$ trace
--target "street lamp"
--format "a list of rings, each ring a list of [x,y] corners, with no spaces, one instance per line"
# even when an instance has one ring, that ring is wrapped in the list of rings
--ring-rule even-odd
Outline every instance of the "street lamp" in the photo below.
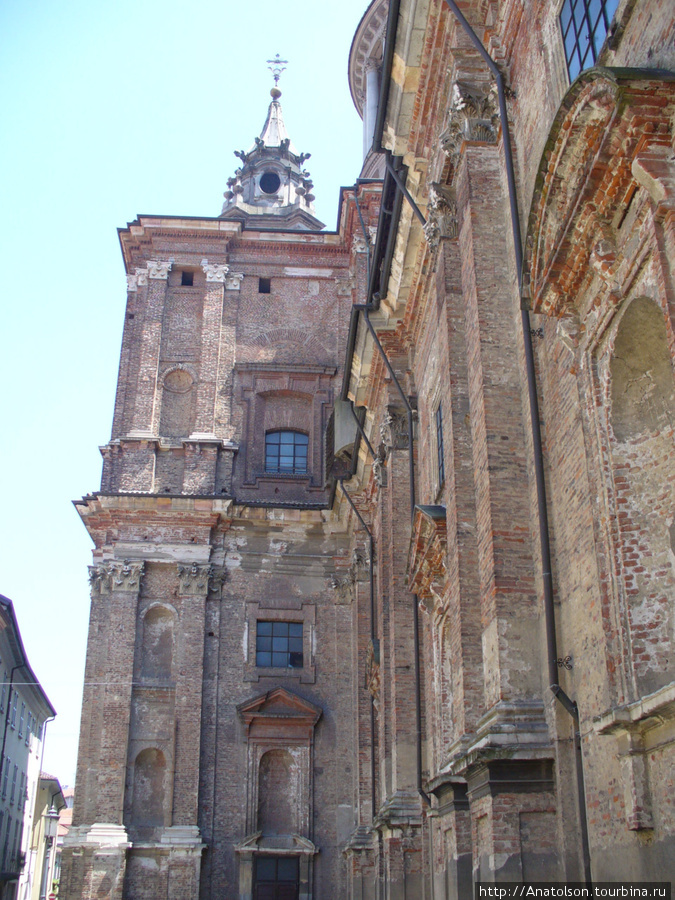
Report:
[[[44,815],[44,834],[46,847],[43,868],[43,874],[40,895],[40,900],[46,900],[52,865],[52,852],[57,834],[59,818],[59,814],[53,803]]]

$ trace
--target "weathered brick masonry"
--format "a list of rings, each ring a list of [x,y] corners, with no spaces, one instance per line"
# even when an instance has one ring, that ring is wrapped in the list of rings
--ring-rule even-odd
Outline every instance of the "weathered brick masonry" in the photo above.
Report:
[[[567,29],[569,2],[463,2],[461,10],[503,77],[523,259],[520,267],[512,227],[505,125],[491,71],[445,0],[373,0],[359,23],[350,56],[350,89],[364,121],[364,177],[343,192],[338,232],[325,232],[312,211],[313,185],[284,129],[276,88],[262,134],[241,160],[218,218],[141,217],[120,232],[129,290],[111,442],[105,445],[102,489],[76,504],[93,541],[92,602],[74,822],[64,853],[63,893],[72,900],[296,897],[302,900],[453,900],[472,896],[473,883],[533,880],[675,880],[673,745],[675,726],[675,382],[673,378],[675,282],[675,13],[657,0],[576,4],[578,40]],[[581,65],[579,52],[593,7],[597,40]],[[532,426],[530,386],[538,400],[542,447]],[[264,640],[273,630],[282,656],[273,667]],[[547,511],[551,573],[541,539],[542,507]],[[540,457],[546,497],[536,483]],[[402,180],[418,211],[398,191]]]

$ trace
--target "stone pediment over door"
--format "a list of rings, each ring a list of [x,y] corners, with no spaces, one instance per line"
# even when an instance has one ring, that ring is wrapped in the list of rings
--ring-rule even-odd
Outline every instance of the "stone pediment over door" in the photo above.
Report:
[[[283,688],[276,688],[238,706],[238,714],[246,730],[247,750],[247,794],[246,834],[251,835],[258,832],[262,834],[262,844],[273,843],[295,835],[310,839],[313,831],[312,814],[314,729],[322,714],[322,709],[309,701]]]

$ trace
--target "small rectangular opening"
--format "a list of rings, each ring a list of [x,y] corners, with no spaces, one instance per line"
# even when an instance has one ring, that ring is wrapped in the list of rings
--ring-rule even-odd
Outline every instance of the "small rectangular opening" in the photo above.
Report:
[[[181,271],[181,286],[193,286],[194,280],[194,273],[189,271]]]
[[[271,294],[271,279],[269,278],[259,277],[259,285],[258,292],[262,294]]]

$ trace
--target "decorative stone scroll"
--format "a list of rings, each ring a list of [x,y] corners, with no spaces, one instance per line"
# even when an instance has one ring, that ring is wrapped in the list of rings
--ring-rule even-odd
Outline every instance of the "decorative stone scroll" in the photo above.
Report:
[[[210,264],[206,258],[201,260],[201,265],[205,273],[207,282],[214,282],[225,283],[226,276],[229,271],[229,266],[225,264]]]
[[[424,227],[425,237],[432,250],[436,249],[441,238],[455,239],[458,235],[458,220],[456,194],[454,188],[434,183],[429,186],[429,196],[430,200],[427,210],[427,221]]]
[[[454,169],[458,159],[462,144],[466,140],[478,141],[486,143],[496,143],[499,123],[497,91],[495,84],[488,89],[457,82],[453,89],[453,97],[448,116],[448,124],[438,138],[443,151],[450,160]]]
[[[195,596],[206,595],[209,588],[209,580],[212,573],[212,567],[209,565],[200,565],[195,562],[189,565],[181,564],[177,566],[179,581],[179,594],[185,596]]]
[[[149,260],[147,263],[147,270],[148,278],[154,280],[167,280],[169,272],[174,262],[173,258],[166,260]]]

